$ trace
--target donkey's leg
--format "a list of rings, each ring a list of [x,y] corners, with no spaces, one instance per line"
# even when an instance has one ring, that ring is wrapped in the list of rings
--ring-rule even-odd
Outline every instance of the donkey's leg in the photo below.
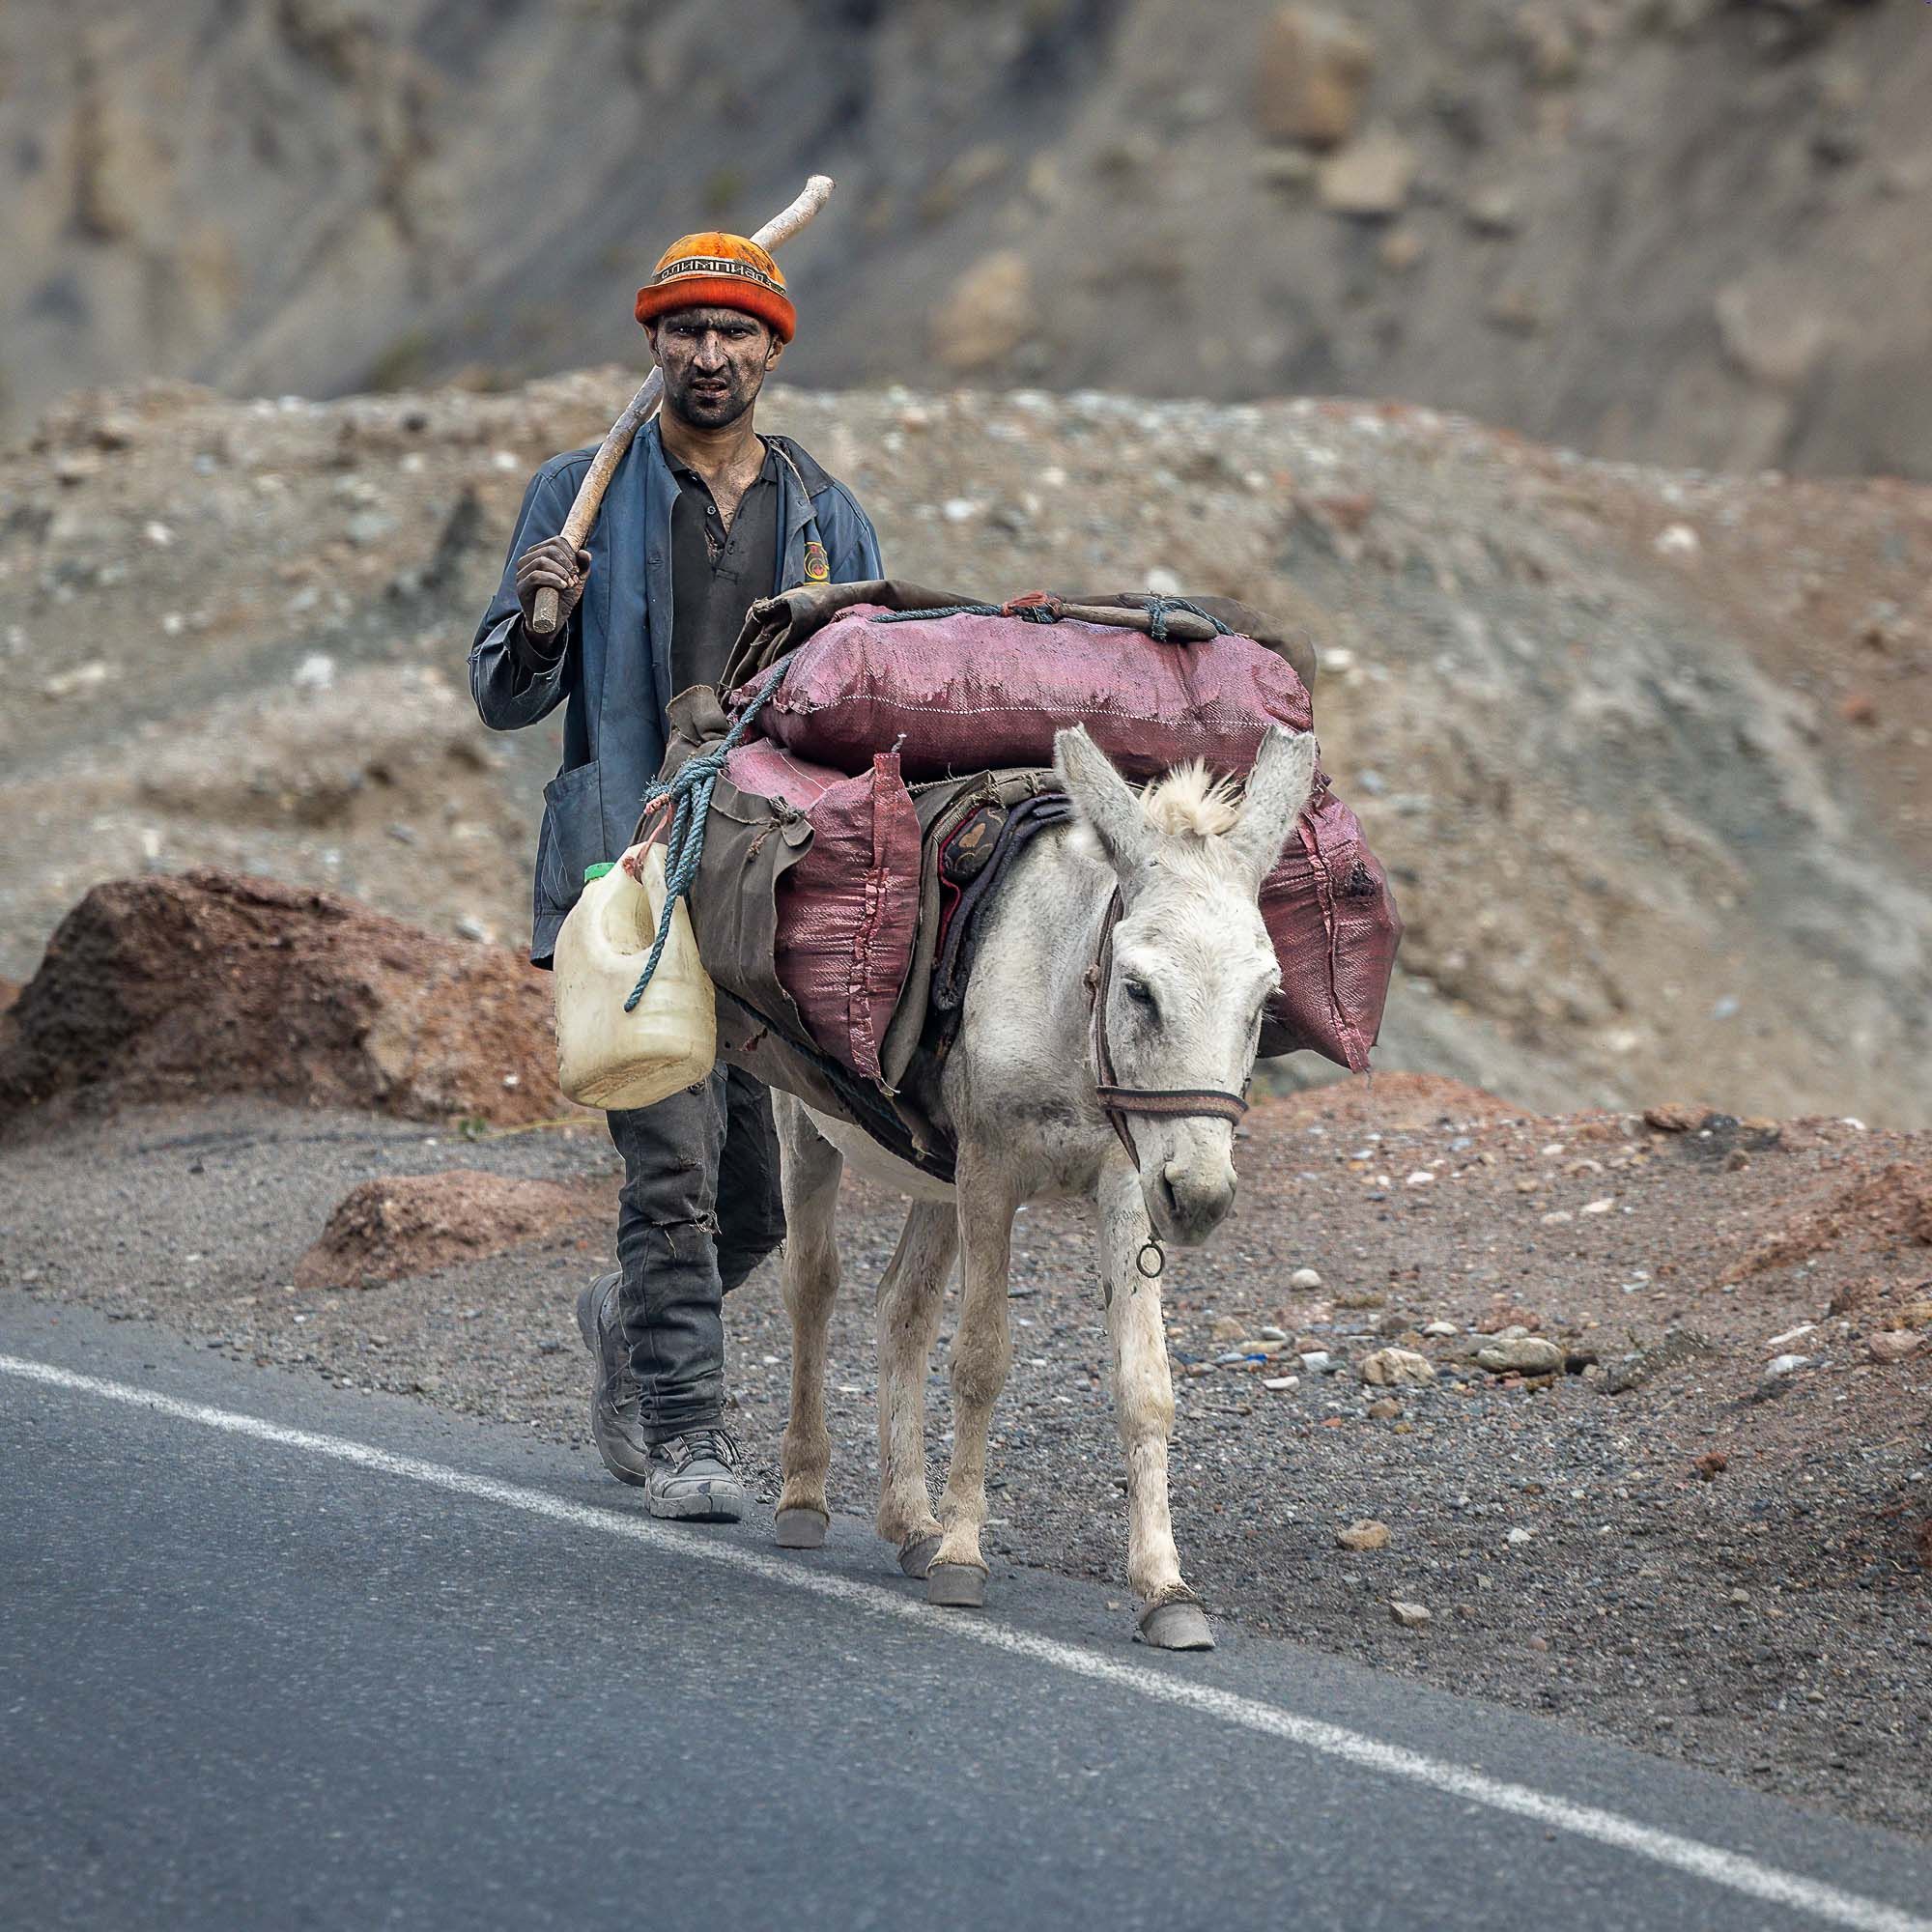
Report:
[[[993,1408],[1009,1366],[1009,1280],[1011,1224],[1016,1205],[1005,1177],[991,1164],[962,1148],[956,1172],[957,1216],[963,1258],[963,1288],[960,1319],[949,1356],[956,1434],[941,1508],[942,1540],[927,1571],[928,1601],[953,1605],[976,1605],[983,1601],[986,1569],[979,1539],[986,1514],[984,1483],[987,1444]]]
[[[1138,1264],[1151,1233],[1138,1175],[1123,1159],[1110,1159],[1102,1172],[1098,1192],[1100,1262],[1114,1358],[1117,1425],[1124,1452],[1129,1516],[1128,1577],[1132,1588],[1145,1605],[1140,1629],[1146,1641],[1168,1649],[1212,1648],[1208,1622],[1182,1578],[1171,1524],[1168,1490],[1168,1445],[1175,1410],[1157,1282],[1143,1276]]]
[[[834,1214],[843,1157],[818,1131],[798,1102],[786,1094],[774,1094],[781,1151],[782,1195],[787,1228],[781,1266],[782,1291],[792,1328],[790,1409],[781,1446],[782,1487],[775,1523],[777,1541],[785,1548],[820,1547],[830,1520],[826,1486],[830,1445],[824,1418],[824,1390],[829,1325],[839,1276]]]
[[[940,1541],[940,1525],[933,1512],[926,1480],[924,1451],[925,1379],[942,1315],[944,1290],[958,1245],[957,1215],[952,1206],[923,1202],[912,1205],[895,1255],[881,1281],[877,1294],[878,1422],[881,1461],[881,1487],[876,1521],[879,1534],[896,1546],[905,1574],[923,1577]]]

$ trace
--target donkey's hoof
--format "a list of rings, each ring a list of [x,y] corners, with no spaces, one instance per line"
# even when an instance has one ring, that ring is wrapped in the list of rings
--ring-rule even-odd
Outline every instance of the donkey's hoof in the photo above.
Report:
[[[1152,1647],[1179,1651],[1207,1651],[1215,1647],[1208,1622],[1200,1605],[1191,1601],[1179,1600],[1155,1605],[1142,1615],[1139,1627],[1141,1640]]]
[[[780,1548],[805,1549],[821,1548],[825,1544],[829,1522],[828,1516],[807,1506],[781,1509],[776,1515],[774,1526],[776,1543]]]
[[[908,1577],[923,1579],[927,1577],[932,1561],[941,1542],[940,1534],[930,1533],[925,1535],[907,1539],[900,1547],[897,1560],[902,1573]]]
[[[985,1603],[986,1572],[973,1565],[956,1563],[931,1563],[925,1573],[928,1604],[949,1607],[980,1607]]]

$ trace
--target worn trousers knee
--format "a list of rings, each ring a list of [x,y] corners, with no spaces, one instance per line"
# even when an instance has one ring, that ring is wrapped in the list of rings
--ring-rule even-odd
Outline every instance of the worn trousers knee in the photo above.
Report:
[[[738,1069],[718,1068],[706,1080],[649,1108],[610,1112],[609,1131],[626,1165],[618,1219],[619,1321],[640,1397],[639,1421],[647,1436],[658,1439],[718,1421],[724,1385],[722,1301],[783,1238],[775,1129],[768,1092]]]

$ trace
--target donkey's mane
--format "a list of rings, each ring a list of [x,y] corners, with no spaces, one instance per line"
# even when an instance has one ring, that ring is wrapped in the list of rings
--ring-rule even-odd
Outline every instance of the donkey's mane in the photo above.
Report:
[[[1217,837],[1232,832],[1239,816],[1240,792],[1232,780],[1215,777],[1203,762],[1195,761],[1175,768],[1142,793],[1142,807],[1147,819],[1157,831],[1170,836]]]
[[[1192,877],[1198,872],[1204,882],[1220,876],[1220,867],[1207,841],[1232,832],[1238,819],[1244,793],[1235,781],[1214,776],[1204,763],[1196,761],[1176,767],[1142,790],[1139,801],[1147,821],[1157,832],[1176,842],[1163,848],[1160,861],[1169,870]],[[1108,864],[1094,831],[1084,821],[1075,824],[1069,844],[1078,856],[1103,866]]]

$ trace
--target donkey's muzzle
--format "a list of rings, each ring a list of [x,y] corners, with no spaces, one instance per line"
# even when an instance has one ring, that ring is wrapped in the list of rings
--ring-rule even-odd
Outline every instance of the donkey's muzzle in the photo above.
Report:
[[[1167,1163],[1154,1186],[1148,1190],[1151,1218],[1162,1239],[1182,1245],[1196,1245],[1206,1240],[1228,1213],[1236,1198],[1236,1177],[1231,1163],[1207,1168],[1176,1161]]]

